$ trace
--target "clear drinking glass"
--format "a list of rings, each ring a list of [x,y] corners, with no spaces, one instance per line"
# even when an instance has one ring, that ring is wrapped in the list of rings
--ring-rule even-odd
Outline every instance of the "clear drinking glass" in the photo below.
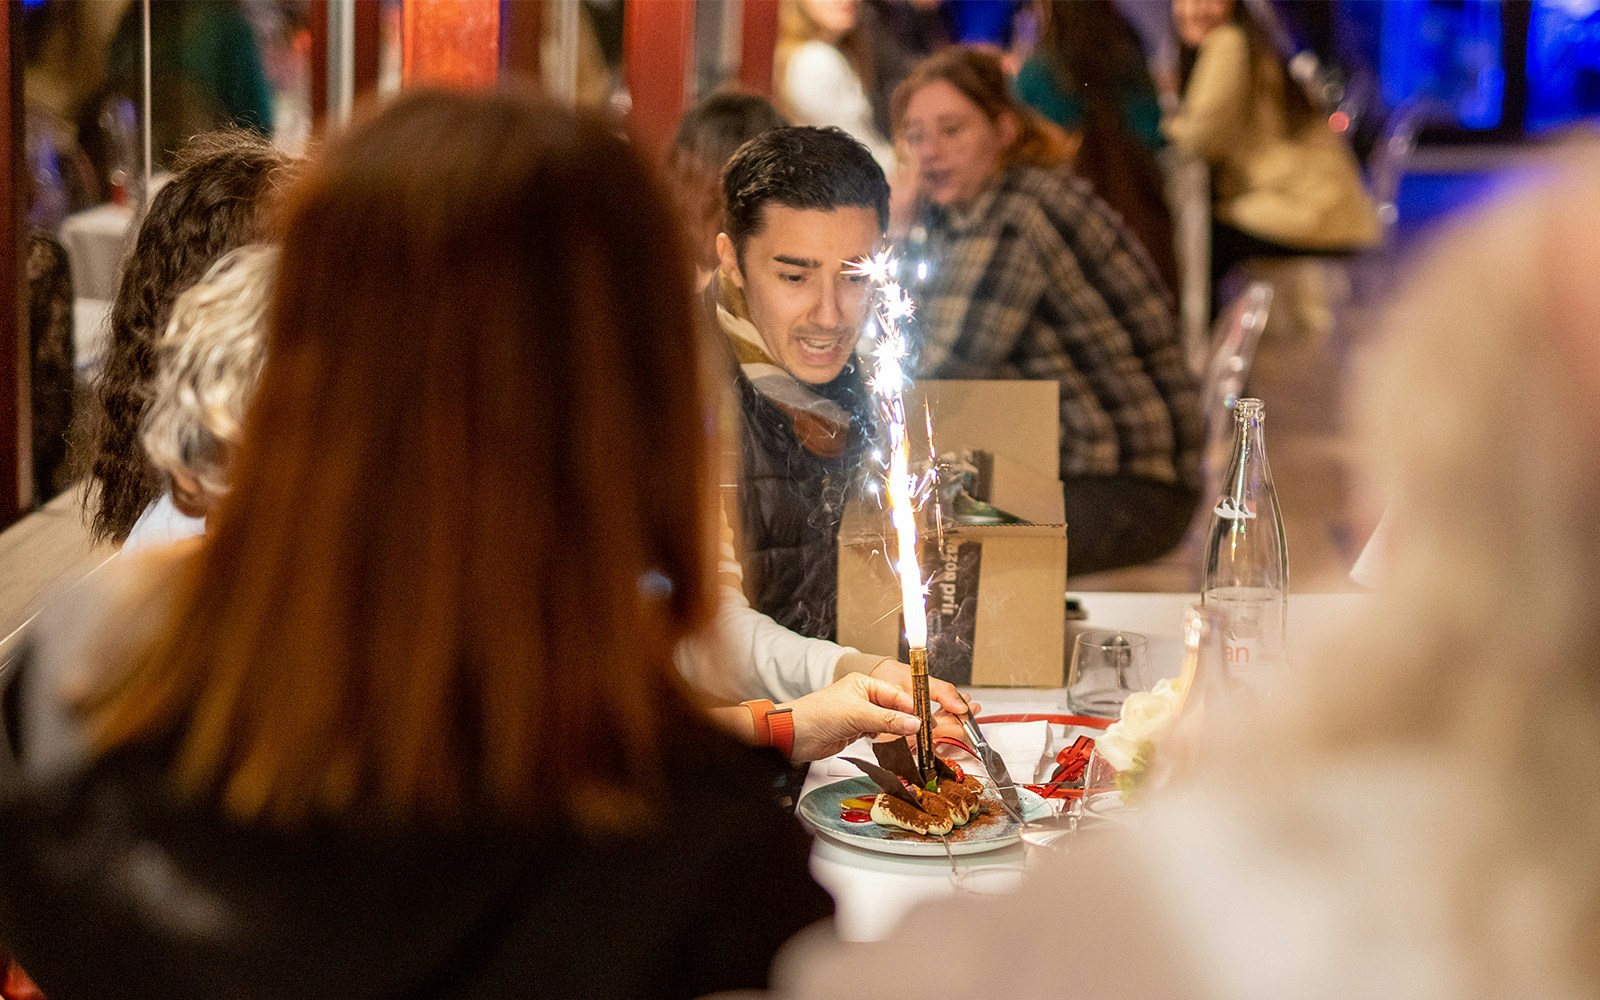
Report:
[[[1080,804],[1080,824],[1091,825],[1098,821],[1114,818],[1115,814],[1124,808],[1121,791],[1117,787],[1116,781],[1118,770],[1096,751],[1091,755],[1084,773],[1084,788]]]
[[[1067,694],[1068,707],[1079,714],[1113,717],[1117,716],[1126,697],[1130,692],[1148,689],[1152,683],[1148,644],[1144,636],[1126,631],[1100,630],[1077,635],[1070,667]]]
[[[1077,831],[1079,819],[1078,802],[1070,801],[1062,812],[1049,814],[1027,822],[1022,826],[1021,837],[1025,851],[1025,865],[1030,869],[1066,853]]]

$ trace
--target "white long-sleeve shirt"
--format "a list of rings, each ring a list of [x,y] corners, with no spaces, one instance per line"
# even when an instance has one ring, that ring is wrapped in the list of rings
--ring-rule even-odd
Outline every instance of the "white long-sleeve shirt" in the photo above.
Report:
[[[721,523],[718,572],[719,604],[714,633],[704,640],[680,645],[675,657],[680,672],[693,686],[714,697],[736,701],[767,697],[775,702],[789,701],[827,686],[838,676],[852,670],[867,671],[885,659],[825,640],[807,637],[790,630],[751,606],[742,589],[743,576],[733,543],[732,529],[718,504]]]

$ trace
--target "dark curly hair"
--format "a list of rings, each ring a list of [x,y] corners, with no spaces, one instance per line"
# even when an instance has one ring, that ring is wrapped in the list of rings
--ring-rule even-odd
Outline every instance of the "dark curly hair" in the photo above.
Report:
[[[231,129],[196,136],[177,154],[173,176],[156,195],[138,229],[136,242],[126,258],[110,314],[107,353],[96,385],[89,464],[84,501],[90,531],[96,539],[122,543],[145,508],[159,496],[161,485],[144,454],[139,435],[154,373],[154,341],[166,324],[174,300],[228,250],[263,239],[293,160],[253,132]]]

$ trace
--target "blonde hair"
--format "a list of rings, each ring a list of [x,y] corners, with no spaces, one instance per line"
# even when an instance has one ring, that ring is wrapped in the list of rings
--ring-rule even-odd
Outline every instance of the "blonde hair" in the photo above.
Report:
[[[183,482],[192,482],[198,494],[185,498],[206,510],[227,494],[230,457],[240,439],[242,422],[264,361],[264,334],[279,251],[270,245],[248,245],[225,254],[197,283],[178,297],[166,330],[156,344],[156,375],[143,426],[142,441],[152,465],[167,477],[174,494],[186,492]]]
[[[1554,178],[1455,227],[1420,261],[1384,319],[1384,340],[1355,398],[1367,456],[1390,502],[1393,549],[1381,593],[1297,678],[1302,684],[1247,736],[1226,740],[1212,775],[1230,786],[1254,824],[1314,855],[1318,837],[1288,821],[1282,803],[1311,793],[1332,774],[1365,767],[1398,777],[1407,790],[1400,817],[1427,852],[1411,859],[1416,875],[1402,886],[1351,886],[1347,892],[1382,895],[1372,906],[1441,905],[1452,923],[1434,928],[1471,960],[1464,982],[1504,985],[1504,995],[1539,992],[1534,982],[1578,975],[1590,991],[1600,984],[1600,794],[1600,618],[1594,607],[1600,575],[1600,429],[1595,410],[1600,382],[1600,310],[1578,306],[1600,272],[1600,155],[1590,148],[1560,160]]]
[[[1593,613],[1592,591],[1600,576],[1600,444],[1589,421],[1594,402],[1565,353],[1573,328],[1595,329],[1596,317],[1565,308],[1563,282],[1574,273],[1555,265],[1576,255],[1590,259],[1600,274],[1600,256],[1587,242],[1570,244],[1562,236],[1580,218],[1600,227],[1600,159],[1593,150],[1575,152],[1557,165],[1556,176],[1455,228],[1420,262],[1385,316],[1382,346],[1355,396],[1358,420],[1377,482],[1390,497],[1396,544],[1386,598],[1372,626],[1390,633],[1382,649],[1384,701],[1406,694],[1404,711],[1385,713],[1396,735],[1415,731],[1415,708],[1440,717],[1438,670],[1449,669],[1456,682],[1446,694],[1462,723],[1526,712],[1532,729],[1549,710],[1547,683],[1565,688],[1600,719],[1593,650],[1600,647],[1600,618]],[[1371,705],[1361,705],[1365,731],[1375,734]],[[1472,705],[1473,698],[1493,700],[1493,712]]]

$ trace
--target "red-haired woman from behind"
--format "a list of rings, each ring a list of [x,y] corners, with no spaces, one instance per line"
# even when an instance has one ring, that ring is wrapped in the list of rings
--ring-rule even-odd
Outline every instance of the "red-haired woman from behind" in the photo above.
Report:
[[[261,380],[232,469],[232,488],[191,546],[122,561],[89,595],[45,614],[6,701],[20,770],[0,811],[0,934],[50,998],[686,997],[764,983],[771,954],[787,936],[832,908],[806,871],[807,838],[768,797],[780,761],[714,729],[672,667],[672,649],[711,622],[714,604],[710,394],[690,297],[691,267],[666,198],[645,164],[598,120],[518,96],[412,92],[334,143],[291,198]]]

